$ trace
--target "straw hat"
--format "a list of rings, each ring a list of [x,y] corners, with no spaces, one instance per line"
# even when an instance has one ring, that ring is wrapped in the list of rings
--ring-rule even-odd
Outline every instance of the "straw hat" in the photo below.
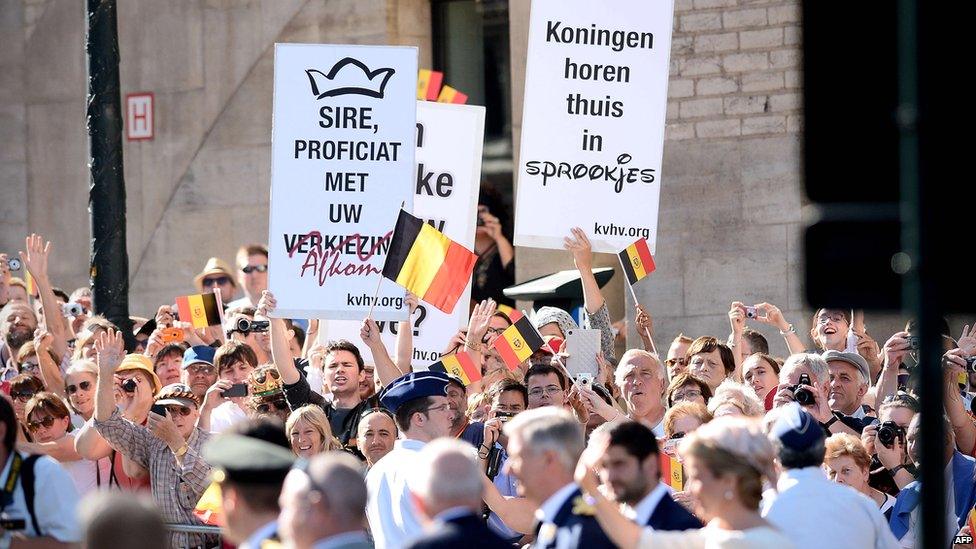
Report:
[[[236,281],[233,272],[225,262],[219,258],[211,256],[208,260],[202,272],[197,275],[194,279],[195,285],[199,291],[203,292],[203,279],[208,276],[217,275],[223,275],[228,277],[232,284],[236,289]],[[231,296],[222,296],[226,298]]]

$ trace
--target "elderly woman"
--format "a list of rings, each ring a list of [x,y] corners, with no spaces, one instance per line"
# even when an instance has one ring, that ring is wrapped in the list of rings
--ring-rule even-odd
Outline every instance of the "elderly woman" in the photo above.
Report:
[[[746,383],[751,386],[760,400],[764,402],[768,394],[778,386],[778,378],[780,367],[776,360],[770,355],[763,353],[754,353],[747,358],[743,363],[743,377]]]
[[[103,485],[108,486],[111,466],[111,460],[107,458],[92,461],[82,458],[74,448],[74,434],[68,432],[70,425],[70,412],[60,397],[50,392],[39,392],[29,400],[25,407],[26,425],[33,438],[33,442],[20,442],[17,449],[27,453],[48,455],[58,461],[71,476],[80,496]]]
[[[830,436],[826,441],[826,451],[824,461],[824,469],[830,479],[834,481],[851,487],[872,499],[886,518],[890,519],[892,509],[897,498],[869,486],[869,478],[871,470],[871,457],[859,439],[846,433],[841,433]]]
[[[333,435],[329,421],[323,410],[320,406],[310,404],[298,408],[289,415],[285,424],[285,430],[289,438],[291,448],[298,457],[308,459],[319,453],[342,449],[342,443]]]
[[[83,423],[90,419],[94,411],[94,394],[96,386],[98,369],[94,361],[88,360],[79,360],[71,363],[64,376],[64,389],[69,407],[73,413],[72,422],[76,427],[80,427]]]
[[[708,404],[708,411],[716,418],[726,416],[739,416],[760,417],[764,415],[766,409],[750,386],[727,379],[717,388],[714,395]]]
[[[681,401],[695,402],[705,405],[712,397],[713,391],[704,380],[692,374],[686,372],[680,374],[672,379],[666,392],[666,400],[669,407]]]
[[[602,528],[616,545],[623,548],[693,549],[711,547],[747,547],[755,549],[777,549],[794,547],[788,537],[762,518],[758,510],[764,477],[774,484],[776,475],[773,463],[774,450],[759,421],[747,418],[727,418],[717,419],[701,427],[682,442],[679,452],[683,457],[688,489],[694,497],[697,515],[708,522],[703,529],[678,532],[655,531],[635,524],[622,514],[618,506],[603,495],[593,465],[606,448],[595,445],[584,453],[576,474],[578,483],[594,499],[596,516]]]
[[[693,341],[687,352],[687,363],[689,372],[704,380],[713,391],[727,378],[732,376],[736,369],[735,356],[730,348],[713,337],[709,336],[702,336]]]
[[[664,418],[664,426],[665,436],[668,441],[681,439],[713,419],[712,415],[703,404],[696,402],[691,402],[684,401],[679,402],[669,409]]]

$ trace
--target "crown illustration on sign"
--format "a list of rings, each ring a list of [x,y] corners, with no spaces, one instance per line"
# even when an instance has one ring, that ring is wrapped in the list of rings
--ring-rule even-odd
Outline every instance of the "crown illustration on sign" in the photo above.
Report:
[[[319,99],[342,95],[361,95],[383,99],[386,86],[396,69],[391,68],[382,68],[372,71],[362,62],[348,56],[335,64],[327,74],[315,69],[306,69],[306,73],[309,79],[312,93]]]
[[[254,370],[249,374],[246,381],[249,389],[249,393],[252,398],[260,399],[284,392],[283,391],[279,373],[275,367],[271,365],[266,365]]]

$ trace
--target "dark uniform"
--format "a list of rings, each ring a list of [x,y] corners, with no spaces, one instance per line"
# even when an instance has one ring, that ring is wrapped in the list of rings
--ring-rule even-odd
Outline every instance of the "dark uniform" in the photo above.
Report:
[[[536,542],[531,546],[535,549],[598,549],[615,547],[614,543],[609,539],[600,526],[595,516],[595,511],[578,486],[566,500],[550,522],[539,523],[536,533]]]

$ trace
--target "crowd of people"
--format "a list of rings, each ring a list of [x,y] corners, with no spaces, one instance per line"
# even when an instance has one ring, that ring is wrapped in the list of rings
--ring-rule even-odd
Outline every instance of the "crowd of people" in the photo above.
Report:
[[[161,304],[151,318],[132,317],[131,332],[96,314],[87,287],[66,294],[47,276],[53,246],[32,234],[16,258],[0,253],[0,430],[3,493],[0,497],[0,548],[81,545],[92,547],[263,547],[272,542],[302,548],[384,548],[511,547],[564,548],[637,547],[914,548],[919,530],[918,411],[912,322],[880,344],[868,333],[862,313],[820,308],[812,319],[808,337],[773,304],[730,302],[729,333],[679,335],[668,345],[655,347],[652,315],[638,304],[636,320],[641,345],[616,356],[614,326],[592,268],[593,254],[584,231],[576,230],[565,240],[582,282],[584,304],[579,313],[543,306],[529,316],[546,345],[512,368],[492,343],[512,324],[497,276],[514,273],[514,250],[486,207],[479,211],[477,289],[467,328],[444,336],[445,356],[464,352],[482,372],[473,382],[411,364],[410,329],[399,329],[396,349],[386,349],[374,320],[363,319],[359,341],[319,341],[318,320],[278,318],[274,295],[267,289],[268,253],[263,245],[242,246],[233,266],[211,257],[191,287],[224,297],[223,324],[194,329],[172,304]],[[967,327],[957,340],[944,328],[946,522],[949,535],[970,534],[966,521],[976,501],[976,424],[971,411],[976,337]],[[582,326],[601,332],[593,375],[571,375],[566,368],[568,332]],[[748,324],[763,323],[778,330],[790,353],[773,357],[767,339]],[[374,364],[363,363],[362,347],[369,348]]]

